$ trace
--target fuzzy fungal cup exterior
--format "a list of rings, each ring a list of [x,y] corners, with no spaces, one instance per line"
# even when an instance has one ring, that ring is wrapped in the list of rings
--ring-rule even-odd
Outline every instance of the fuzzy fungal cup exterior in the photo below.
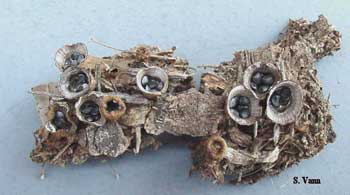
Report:
[[[102,113],[106,119],[113,121],[117,120],[124,114],[126,110],[126,106],[122,99],[117,96],[109,95],[105,95],[104,97],[103,95],[100,105]]]

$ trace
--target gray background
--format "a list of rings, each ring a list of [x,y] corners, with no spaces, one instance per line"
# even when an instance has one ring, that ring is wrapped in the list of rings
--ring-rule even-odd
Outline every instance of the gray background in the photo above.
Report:
[[[228,194],[349,194],[350,188],[349,163],[350,159],[348,122],[350,110],[349,104],[350,78],[349,34],[350,26],[350,4],[347,0],[339,1],[307,1],[303,0],[273,1],[251,1],[247,0],[227,1],[190,1],[186,0],[168,1],[146,0],[130,1],[100,1],[96,3],[80,1],[38,1],[0,0],[0,95],[1,108],[0,131],[0,190],[2,194]],[[93,36],[120,49],[126,49],[140,43],[155,44],[163,48],[178,47],[177,55],[187,57],[192,64],[213,63],[231,59],[234,50],[257,47],[274,40],[287,23],[289,18],[297,18],[304,17],[314,21],[321,12],[343,33],[342,50],[320,61],[317,66],[326,94],[331,93],[332,104],[339,104],[338,108],[331,108],[335,118],[333,123],[338,136],[336,142],[330,145],[315,158],[301,162],[299,166],[291,167],[278,176],[266,178],[254,185],[248,186],[215,185],[196,176],[188,178],[188,172],[191,164],[189,151],[185,145],[177,144],[170,144],[157,151],[147,151],[138,156],[130,155],[105,163],[91,161],[81,166],[70,166],[65,168],[51,167],[47,168],[47,177],[42,182],[39,178],[39,166],[29,160],[28,155],[33,146],[32,131],[40,126],[33,98],[28,92],[33,85],[58,80],[59,73],[53,64],[53,56],[56,50],[64,44],[80,41],[86,42]],[[293,176],[307,176],[321,179],[322,185],[292,185]],[[112,51],[88,42],[89,52],[96,55],[111,55]],[[120,175],[118,180],[113,175],[114,169]]]

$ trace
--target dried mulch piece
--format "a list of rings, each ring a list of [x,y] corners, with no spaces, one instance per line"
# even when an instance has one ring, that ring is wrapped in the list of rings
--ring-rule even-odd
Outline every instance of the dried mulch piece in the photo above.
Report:
[[[67,45],[57,51],[55,61],[62,74],[59,82],[40,85],[33,88],[32,92],[37,102],[37,109],[43,126],[34,133],[36,144],[30,156],[33,161],[64,166],[69,163],[81,164],[89,158],[99,156],[118,157],[127,152],[139,153],[143,149],[151,147],[156,148],[160,147],[159,135],[166,134],[177,136],[196,137],[191,144],[193,165],[191,171],[198,171],[205,177],[221,184],[226,176],[230,176],[232,184],[253,183],[265,176],[278,174],[287,167],[313,156],[322,150],[325,145],[334,141],[336,136],[332,128],[329,99],[323,97],[321,84],[316,75],[315,62],[325,56],[330,55],[340,49],[340,33],[332,27],[324,16],[319,16],[318,20],[310,23],[303,19],[290,21],[286,29],[277,40],[260,49],[239,51],[234,54],[234,59],[215,66],[213,72],[202,74],[199,91],[194,87],[193,70],[185,59],[174,57],[175,46],[168,50],[162,50],[158,47],[142,45],[126,50],[122,50],[116,55],[105,57],[98,57],[88,54],[86,46],[82,43]]]
[[[142,45],[109,57],[97,57],[87,54],[87,48],[82,42],[70,45],[66,45],[56,53],[56,66],[62,71],[60,82],[44,84],[31,88],[37,103],[37,107],[43,127],[35,132],[36,146],[31,154],[31,159],[36,162],[54,164],[63,166],[68,163],[80,164],[84,162],[90,157],[102,156],[115,157],[129,151],[136,153],[148,147],[158,148],[160,144],[155,135],[146,133],[144,128],[147,117],[156,103],[158,96],[169,94],[173,95],[194,87],[193,74],[186,59],[172,57],[175,49],[163,50],[157,47]],[[139,87],[136,81],[136,74],[146,72],[142,80],[148,79],[147,83]],[[158,79],[158,72],[152,74],[154,69],[162,71]],[[151,95],[143,93],[148,87]],[[156,93],[152,94],[154,89]]]
[[[280,83],[281,87],[276,86],[276,90],[272,89],[268,103],[266,96],[261,100],[262,104],[267,107],[267,111],[274,109],[281,113],[286,112],[286,106],[294,107],[287,115],[277,114],[269,117],[264,112],[256,124],[249,126],[242,126],[231,120],[227,120],[225,128],[218,134],[225,140],[227,147],[225,157],[221,160],[210,160],[206,157],[208,152],[204,148],[210,138],[205,138],[198,144],[194,145],[192,154],[193,162],[192,171],[200,171],[203,176],[218,182],[224,182],[224,175],[229,176],[233,184],[246,183],[254,183],[264,176],[276,175],[286,168],[298,163],[303,159],[309,158],[321,151],[326,144],[334,142],[336,136],[331,124],[332,117],[329,108],[329,97],[325,98],[322,93],[322,87],[316,73],[315,62],[324,57],[340,49],[341,35],[328,22],[324,16],[319,16],[317,21],[310,23],[303,19],[290,21],[286,29],[278,40],[264,47],[253,50],[247,50],[239,51],[234,54],[235,58],[231,61],[224,62],[214,69],[214,73],[225,81],[221,83],[226,86],[224,94],[228,94],[232,87],[240,84],[244,79],[244,72],[252,65],[257,63],[264,64],[274,64],[282,74],[282,80],[288,80],[286,84]],[[302,100],[297,96],[299,88],[302,94]],[[293,87],[295,83],[298,88],[291,90],[285,86]],[[295,110],[299,115],[293,115]],[[294,101],[296,105],[289,105]],[[291,120],[287,121],[288,116]]]

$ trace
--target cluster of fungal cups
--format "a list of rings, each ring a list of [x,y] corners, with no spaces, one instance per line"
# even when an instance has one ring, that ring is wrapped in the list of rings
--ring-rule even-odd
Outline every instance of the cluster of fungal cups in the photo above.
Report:
[[[57,51],[55,58],[56,65],[62,73],[60,79],[58,86],[59,92],[62,97],[52,103],[50,111],[51,113],[48,121],[45,126],[47,130],[54,132],[58,130],[75,130],[77,127],[78,120],[89,125],[102,126],[108,121],[116,121],[126,112],[126,105],[123,100],[113,92],[104,92],[97,89],[97,82],[92,70],[85,69],[81,66],[88,57],[88,52],[86,46],[82,43],[77,43],[72,45],[66,45]],[[161,68],[155,67],[146,67],[140,69],[136,77],[136,84],[141,92],[148,97],[155,97],[167,91],[168,82],[168,76]],[[70,105],[74,105],[71,109]]]
[[[244,73],[243,80],[243,85],[235,86],[230,92],[228,96],[226,110],[229,116],[236,122],[241,125],[251,125],[258,121],[258,119],[262,117],[265,111],[268,118],[274,122],[283,125],[294,122],[297,118],[302,108],[302,89],[296,82],[288,80],[282,80],[282,75],[279,69],[274,64],[256,63],[247,68]],[[261,107],[266,105],[266,108]]]

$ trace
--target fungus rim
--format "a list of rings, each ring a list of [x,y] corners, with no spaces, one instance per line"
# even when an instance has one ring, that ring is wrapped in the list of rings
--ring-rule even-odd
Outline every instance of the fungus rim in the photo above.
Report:
[[[206,142],[206,151],[209,156],[211,159],[220,161],[221,160],[225,157],[228,145],[227,147],[227,145],[225,140],[219,135],[213,135],[209,137]],[[220,146],[220,148],[215,147],[214,144]]]
[[[262,109],[260,105],[259,106],[259,101],[250,90],[246,89],[243,85],[239,85],[231,89],[231,90],[226,100],[226,112],[232,120],[241,125],[250,125],[254,124],[261,115],[262,113]],[[230,111],[230,100],[237,95],[242,95],[248,97],[250,101],[251,110],[250,117],[246,118],[245,119],[241,118]]]
[[[126,106],[122,99],[120,97],[113,95],[104,95],[101,100],[100,102],[100,106],[102,113],[106,119],[111,120],[118,120],[126,111]],[[114,100],[118,103],[121,108],[121,109],[110,111],[106,110],[108,102],[112,101]]]
[[[62,73],[61,76],[59,83],[59,89],[62,95],[67,99],[74,99],[82,96],[89,92],[89,91],[94,89],[96,83],[93,78],[91,74],[87,71],[83,69],[77,68],[72,68],[74,69],[69,68]],[[88,83],[82,87],[84,89],[78,92],[73,92],[69,90],[70,80],[71,76],[75,74],[81,73],[81,72],[85,74],[88,80]]]
[[[55,56],[55,63],[58,69],[63,72],[65,70],[70,67],[71,67],[70,65],[66,65],[65,63],[67,59],[67,57],[73,53],[73,52],[77,52],[84,55],[86,57],[79,63],[81,63],[87,59],[88,55],[88,51],[87,46],[83,43],[79,42],[74,44],[69,44],[65,45],[61,48],[56,51]],[[77,66],[79,66],[78,64]],[[75,65],[74,67],[76,67]]]
[[[154,66],[153,66],[146,68],[141,68],[143,69],[139,70],[136,76],[136,83],[138,88],[146,97],[153,98],[157,96],[159,96],[167,91],[168,87],[168,76],[166,72],[162,69],[160,67]],[[163,83],[163,87],[160,91],[152,92],[145,90],[141,82],[142,78],[146,75],[156,77],[160,79]]]
[[[46,130],[50,132],[56,132],[61,129],[56,128],[56,127],[52,122],[52,118],[53,120],[56,111],[59,110],[64,113],[65,116],[67,121],[70,123],[70,128],[68,129],[63,129],[65,130],[74,132],[77,128],[76,122],[72,119],[70,114],[69,113],[71,109],[70,108],[68,104],[68,103],[59,101],[61,102],[55,102],[49,106],[49,109],[46,115],[47,115],[47,121],[44,127],[45,127]]]
[[[274,64],[270,63],[264,63],[258,62],[251,65],[244,71],[243,80],[243,85],[253,93],[256,98],[260,99],[264,99],[271,90],[282,78],[282,76],[278,68]],[[251,85],[251,78],[258,70],[262,70],[264,72],[270,72],[274,77],[274,81],[270,88],[265,92],[263,93],[259,93],[252,89],[250,83]]]
[[[273,121],[278,124],[285,125],[289,123],[291,123],[295,121],[299,115],[302,109],[303,105],[303,94],[302,89],[300,85],[294,81],[289,80],[285,80],[280,82],[272,88],[267,99],[266,113],[269,119]],[[291,101],[288,108],[282,112],[278,112],[271,104],[271,100],[270,102],[271,97],[276,90],[280,88],[281,87],[289,87],[292,93],[291,96]]]
[[[76,116],[78,117],[80,121],[93,125],[98,126],[102,126],[106,123],[106,119],[101,110],[101,101],[100,97],[101,95],[95,92],[93,92],[91,93],[80,97],[79,99],[75,104]],[[80,110],[80,107],[87,101],[92,101],[96,103],[98,105],[100,114],[101,116],[99,120],[91,122],[91,121],[86,120]]]

